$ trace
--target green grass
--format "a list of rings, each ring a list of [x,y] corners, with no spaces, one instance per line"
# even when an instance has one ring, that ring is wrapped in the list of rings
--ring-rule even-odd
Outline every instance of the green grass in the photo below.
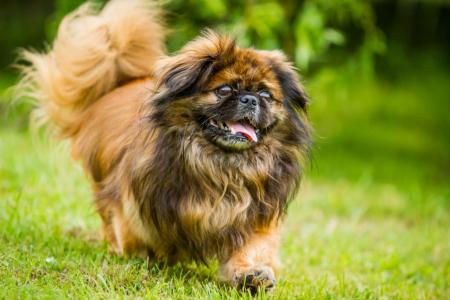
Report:
[[[395,84],[380,80],[357,80],[326,72],[307,83],[314,100],[310,110],[317,135],[312,164],[298,198],[292,204],[285,224],[281,254],[284,265],[277,289],[271,296],[262,294],[257,297],[316,299],[450,299],[450,135],[449,74],[435,71],[425,78],[407,78]],[[214,281],[215,265],[209,267],[189,265],[171,267],[135,259],[122,259],[108,254],[106,245],[92,238],[99,225],[88,185],[79,166],[70,160],[68,145],[33,135],[24,125],[23,108],[1,121],[0,136],[0,298],[157,298],[161,299],[250,298],[248,294],[240,293]]]

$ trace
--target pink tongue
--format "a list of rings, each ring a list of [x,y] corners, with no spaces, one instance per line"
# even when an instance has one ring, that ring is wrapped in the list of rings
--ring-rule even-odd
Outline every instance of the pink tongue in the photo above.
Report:
[[[257,142],[258,140],[255,130],[252,126],[248,124],[236,123],[227,122],[226,124],[233,134],[240,133],[244,135],[247,138],[253,141],[253,142]]]

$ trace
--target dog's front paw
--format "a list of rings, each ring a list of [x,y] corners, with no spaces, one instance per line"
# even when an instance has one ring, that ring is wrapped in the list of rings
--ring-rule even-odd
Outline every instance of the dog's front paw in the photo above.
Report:
[[[258,292],[260,290],[270,291],[274,288],[276,283],[275,276],[273,270],[269,267],[264,266],[262,267],[257,267],[244,272],[239,272],[235,273],[233,280],[233,285],[241,289],[247,289],[254,293]]]

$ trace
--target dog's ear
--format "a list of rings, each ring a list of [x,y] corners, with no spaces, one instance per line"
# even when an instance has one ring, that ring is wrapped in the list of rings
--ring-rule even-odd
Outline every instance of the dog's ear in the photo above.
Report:
[[[308,97],[301,83],[297,72],[291,63],[287,61],[286,56],[282,52],[278,51],[260,51],[268,60],[269,64],[273,71],[281,87],[286,101],[290,104],[297,108],[299,108],[306,112],[308,103],[309,103]]]
[[[175,99],[190,96],[198,92],[206,82],[212,73],[222,68],[233,60],[233,56],[235,48],[235,42],[228,37],[220,35],[210,30],[206,30],[200,37],[189,43],[176,55],[162,60],[158,63],[161,67],[159,82],[159,86],[164,87],[165,98]]]

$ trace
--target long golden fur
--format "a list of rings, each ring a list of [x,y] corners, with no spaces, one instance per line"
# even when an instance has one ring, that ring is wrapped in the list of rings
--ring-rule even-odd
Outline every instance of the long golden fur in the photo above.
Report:
[[[64,19],[51,49],[43,54],[24,52],[23,58],[30,63],[25,68],[21,88],[39,101],[39,117],[54,125],[61,137],[71,139],[73,157],[81,161],[92,183],[98,212],[103,222],[103,234],[113,250],[118,254],[148,256],[172,261],[193,260],[205,262],[213,258],[220,259],[222,277],[235,286],[271,289],[275,283],[275,272],[279,265],[277,254],[279,240],[278,229],[289,200],[296,193],[310,142],[310,132],[306,114],[307,98],[296,74],[281,52],[238,48],[231,38],[209,31],[189,43],[174,56],[166,56],[164,48],[164,29],[158,20],[158,9],[144,0],[112,0],[99,13],[88,3]]]

